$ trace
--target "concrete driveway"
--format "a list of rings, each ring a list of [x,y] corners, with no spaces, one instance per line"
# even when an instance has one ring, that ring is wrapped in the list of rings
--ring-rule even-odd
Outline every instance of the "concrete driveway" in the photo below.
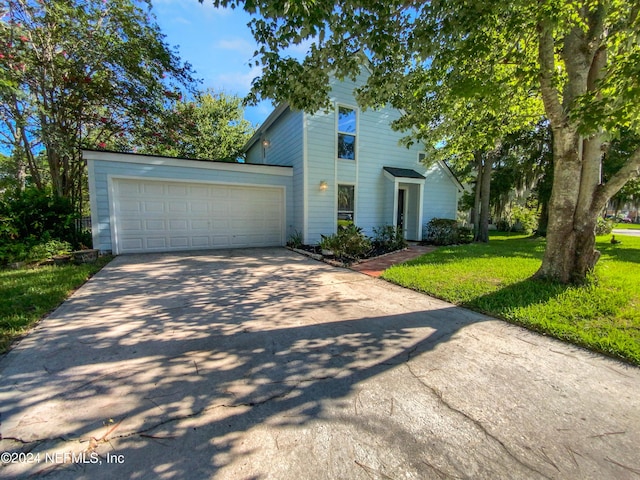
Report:
[[[0,477],[47,473],[49,478],[373,479],[486,478],[638,479],[640,475],[640,370],[355,272],[329,266],[279,248],[177,255],[122,256],[113,261],[43,322],[0,362],[1,451],[15,453],[4,459]]]

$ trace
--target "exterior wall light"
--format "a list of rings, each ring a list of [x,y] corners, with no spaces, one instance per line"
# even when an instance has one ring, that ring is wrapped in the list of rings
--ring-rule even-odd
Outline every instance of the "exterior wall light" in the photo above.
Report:
[[[270,140],[269,140],[265,138],[265,139],[262,140],[262,145],[264,148],[268,148],[270,145]]]
[[[326,191],[328,188],[328,184],[325,180],[321,180],[319,186],[320,191]]]

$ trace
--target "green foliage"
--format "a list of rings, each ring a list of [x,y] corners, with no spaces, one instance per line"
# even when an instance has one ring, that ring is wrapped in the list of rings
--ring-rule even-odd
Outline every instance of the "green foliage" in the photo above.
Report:
[[[596,225],[596,235],[605,235],[610,234],[615,226],[615,221],[611,219],[605,219],[601,217],[598,217]]]
[[[368,255],[372,248],[371,241],[362,232],[362,228],[352,225],[339,228],[337,233],[332,235],[326,236],[322,235],[319,244],[321,249],[331,251],[336,258],[346,263],[350,263]]]
[[[243,118],[242,100],[238,97],[210,91],[197,93],[193,101],[181,101],[166,108],[158,118],[148,118],[143,121],[133,141],[139,152],[187,158],[221,160],[234,162],[243,156],[242,148],[252,135],[254,130],[250,123]]]
[[[456,220],[438,218],[434,218],[425,225],[425,231],[424,242],[435,245],[449,245],[472,242],[472,233],[470,229],[460,226]]]
[[[287,246],[291,248],[300,248],[303,244],[303,236],[301,232],[297,231],[295,231],[289,238],[287,242]]]
[[[608,237],[599,238],[597,247],[603,253],[594,274],[585,286],[570,286],[529,278],[539,267],[546,242],[543,238],[533,239],[522,236],[498,234],[492,236],[489,244],[475,244],[448,248],[444,247],[410,262],[392,267],[383,273],[384,278],[400,285],[519,324],[531,329],[611,355],[640,365],[640,311],[637,307],[640,301],[640,282],[638,278],[638,266],[640,262],[640,238],[626,236],[621,244],[611,245]]]
[[[373,229],[374,236],[372,242],[372,246],[377,250],[383,252],[390,252],[406,248],[408,244],[404,237],[402,229],[392,225],[384,225],[386,226],[377,227]]]
[[[51,238],[72,240],[75,235],[75,222],[77,215],[69,198],[60,197],[47,190],[42,190],[33,187],[29,187],[21,191],[17,190],[5,195],[0,204],[0,216],[7,219],[11,224],[15,232],[15,238],[24,239],[31,238],[42,239],[46,234]]]
[[[33,261],[39,261],[54,257],[54,256],[65,255],[69,254],[73,249],[71,243],[57,240],[50,240],[45,242],[34,245],[30,250],[28,260]]]
[[[507,211],[505,211],[502,218],[496,224],[498,230],[505,232],[521,232],[530,235],[535,231],[538,225],[538,212],[529,206],[528,205],[512,205]]]
[[[79,248],[83,245],[91,245],[91,239],[87,232],[80,232],[76,230],[75,222],[77,215],[69,199],[59,197],[46,190],[41,190],[34,187],[28,187],[24,190],[19,190],[8,192],[0,199],[0,218],[2,222],[0,226],[0,265],[22,261],[37,261],[45,259],[62,251],[69,251],[74,248]]]

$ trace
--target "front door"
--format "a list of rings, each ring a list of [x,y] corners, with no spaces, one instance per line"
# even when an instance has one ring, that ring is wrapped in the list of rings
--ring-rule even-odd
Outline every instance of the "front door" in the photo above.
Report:
[[[398,189],[397,218],[396,225],[404,234],[405,226],[405,217],[406,195],[406,189]]]

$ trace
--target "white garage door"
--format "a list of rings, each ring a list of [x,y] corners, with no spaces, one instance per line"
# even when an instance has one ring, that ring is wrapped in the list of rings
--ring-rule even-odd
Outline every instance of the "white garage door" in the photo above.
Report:
[[[199,249],[279,246],[284,244],[284,207],[283,188],[251,187],[163,181],[118,179],[113,182],[116,253],[154,252]]]

